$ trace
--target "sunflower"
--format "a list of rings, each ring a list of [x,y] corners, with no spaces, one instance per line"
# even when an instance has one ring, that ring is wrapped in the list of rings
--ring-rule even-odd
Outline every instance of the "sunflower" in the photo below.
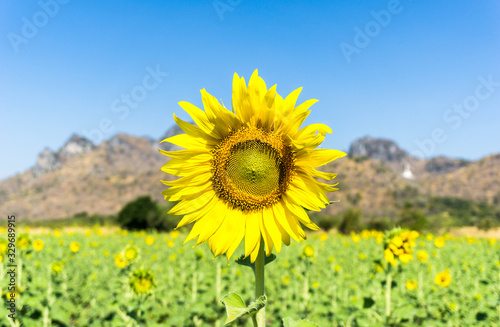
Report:
[[[77,253],[80,249],[80,244],[77,242],[74,241],[70,243],[70,249],[73,253]]]
[[[418,283],[414,281],[410,280],[406,282],[406,285],[405,283],[407,289],[411,291],[415,289],[418,285]]]
[[[384,245],[384,259],[389,263],[393,265],[397,263],[396,259],[399,259],[401,262],[406,263],[413,260],[413,251],[412,247],[415,247],[415,240],[419,237],[419,233],[415,231],[403,230],[397,228],[392,230],[387,233],[386,238]]]
[[[451,282],[451,276],[449,268],[444,271],[439,273],[435,276],[435,282],[437,285],[445,288],[449,286]]]
[[[428,253],[426,251],[422,250],[417,253],[417,259],[421,262],[423,263],[427,261],[428,259]]]
[[[176,228],[195,222],[185,242],[197,238],[196,245],[207,241],[214,256],[226,254],[229,259],[244,238],[245,254],[253,263],[263,245],[267,256],[271,255],[274,247],[280,253],[282,243],[290,245],[290,237],[298,242],[307,238],[301,224],[315,231],[320,228],[308,218],[306,210],[319,211],[330,203],[325,193],[338,190],[333,186],[317,181],[315,177],[331,180],[337,175],[319,171],[315,169],[347,154],[337,150],[317,149],[331,129],[323,123],[300,127],[309,114],[309,108],[318,100],[308,100],[296,107],[296,102],[302,88],[292,92],[284,99],[276,93],[276,84],[268,89],[264,81],[255,69],[247,85],[244,79],[235,74],[233,80],[232,101],[233,111],[229,111],[204,89],[201,92],[204,110],[184,101],[178,104],[191,116],[196,125],[185,122],[174,115],[175,121],[185,133],[168,138],[162,141],[178,145],[186,150],[159,152],[171,158],[161,169],[165,172],[182,178],[172,181],[162,181],[170,187],[162,193],[167,201],[179,201],[168,213],[184,216]]]
[[[127,262],[131,263],[137,260],[139,256],[139,250],[135,247],[132,245],[128,245],[125,249],[123,253],[123,257]]]
[[[0,253],[6,253],[8,248],[8,245],[7,240],[2,238],[1,240],[0,238]]]
[[[42,240],[38,239],[33,242],[33,249],[34,247],[35,251],[39,251],[38,252],[43,250],[44,246],[44,244]]]
[[[311,245],[307,244],[303,249],[303,251],[302,255],[305,257],[309,258],[314,257],[315,251],[314,249]]]
[[[51,270],[52,274],[56,275],[60,274],[63,270],[64,266],[64,263],[62,262],[53,262],[51,265]]]
[[[149,235],[145,238],[145,240],[146,244],[150,246],[151,245],[155,242],[155,238],[153,236]]]
[[[435,239],[434,244],[437,248],[441,248],[444,247],[445,243],[445,238],[440,236]]]
[[[123,254],[119,253],[114,256],[114,261],[116,266],[121,269],[125,268],[129,263],[129,262]]]
[[[151,293],[153,289],[156,285],[155,280],[153,273],[149,270],[145,269],[140,269],[131,273],[129,280],[129,285],[133,291],[137,294],[142,294]]]
[[[17,247],[22,250],[27,249],[31,244],[31,240],[28,234],[23,233],[22,235],[21,233],[17,240]]]

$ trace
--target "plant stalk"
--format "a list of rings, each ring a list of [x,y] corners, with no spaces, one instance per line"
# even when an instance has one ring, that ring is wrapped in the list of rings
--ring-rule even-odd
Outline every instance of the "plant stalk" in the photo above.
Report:
[[[265,265],[264,240],[261,238],[259,252],[255,262],[255,283],[256,281],[255,296],[256,300],[261,296],[265,294],[265,276],[264,271]],[[265,326],[265,307],[258,311],[253,322],[254,322],[254,326],[263,327]]]
[[[386,304],[386,308],[385,312],[387,324],[389,321],[389,319],[391,315],[391,294],[392,280],[392,276],[390,272],[388,272],[386,278],[386,291],[385,296]]]

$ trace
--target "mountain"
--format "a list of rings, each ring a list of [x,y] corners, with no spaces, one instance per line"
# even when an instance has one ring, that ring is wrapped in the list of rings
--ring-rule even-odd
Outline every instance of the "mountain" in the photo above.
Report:
[[[150,194],[155,200],[162,200],[161,192],[164,188],[160,181],[168,177],[159,170],[166,160],[158,151],[159,140],[122,134],[118,134],[97,146],[81,136],[74,135],[56,153],[47,148],[41,152],[34,167],[22,173],[0,182],[0,207],[3,212],[15,213],[22,219],[39,219],[67,217],[81,212],[105,214],[113,214],[120,210],[123,205],[141,195]]]
[[[169,143],[158,143],[163,139],[183,132],[175,125],[159,139],[118,134],[98,145],[79,135],[72,135],[64,145],[56,151],[45,149],[41,152],[34,166],[26,171],[0,182],[0,211],[14,214],[22,219],[33,220],[69,217],[79,213],[115,214],[128,202],[141,195],[148,194],[155,200],[164,201],[161,192],[165,187],[159,180],[173,178],[160,171],[167,158],[159,153],[158,149],[175,150],[179,148]],[[413,157],[391,140],[364,137],[353,142],[346,157],[335,161],[321,169],[338,173],[339,191],[329,194],[330,200],[341,200],[339,204],[328,207],[324,213],[336,215],[351,207],[360,208],[362,212],[374,217],[394,217],[400,209],[402,201],[448,196],[473,201],[482,201],[494,205],[500,205],[500,186],[498,182],[500,162],[500,154],[489,156],[474,162],[443,157],[428,159],[418,159]]]
[[[384,162],[399,162],[403,160],[408,158],[409,156],[405,151],[398,147],[396,143],[390,140],[384,139],[376,139],[368,136],[357,140],[352,143],[348,152],[349,157],[365,157],[373,159],[377,159]]]
[[[334,171],[340,172],[340,195],[341,203],[359,208],[365,213],[369,213],[373,216],[379,216],[394,217],[401,208],[405,202],[425,202],[421,206],[428,204],[431,199],[451,197],[468,201],[484,202],[497,207],[500,203],[500,186],[496,181],[500,175],[500,154],[485,157],[475,162],[439,156],[429,159],[420,159],[413,157],[391,140],[364,137],[353,142],[349,150],[347,159],[335,163]]]

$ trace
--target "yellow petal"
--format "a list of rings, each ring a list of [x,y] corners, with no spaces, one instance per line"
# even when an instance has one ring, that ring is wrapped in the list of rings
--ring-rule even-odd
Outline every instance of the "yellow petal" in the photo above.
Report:
[[[183,160],[192,160],[207,161],[211,160],[213,156],[208,150],[204,149],[193,149],[187,150],[169,151],[165,151],[159,148],[159,152],[166,156],[176,159]]]
[[[312,230],[318,230],[321,228],[312,222],[304,209],[290,201],[287,202],[287,207],[295,216],[299,221],[307,227]]]
[[[318,100],[316,99],[310,99],[308,100],[307,100],[302,103],[295,108],[294,113],[296,115],[306,112],[311,106],[318,102]]]
[[[286,206],[283,202],[283,198],[282,200],[278,202],[272,207],[273,209],[275,219],[277,220],[279,224],[286,232],[291,237],[298,242],[301,240],[299,236],[295,231],[295,229],[290,226],[289,222],[286,216],[286,212],[285,208]]]
[[[236,114],[243,123],[249,123],[254,115],[253,109],[251,104],[250,99],[245,82],[244,78],[239,79],[237,74],[235,74],[233,80],[233,93],[232,104]]]
[[[293,110],[294,110],[296,102],[301,91],[302,91],[302,87],[300,87],[293,91],[285,98],[283,106],[283,112],[285,116],[286,116],[290,115]]]
[[[251,251],[250,259],[251,263],[255,262],[256,259],[259,253],[260,247],[261,245],[259,240],[256,245],[252,252]]]
[[[248,88],[249,99],[253,110],[253,114],[251,118],[251,122],[255,125],[257,119],[260,115],[260,108],[261,100],[264,96],[267,90],[265,87],[265,83],[258,75],[258,70],[256,69],[253,73],[249,81]],[[263,82],[263,88],[261,87]]]
[[[217,256],[221,254],[226,253],[233,243],[239,234],[239,230],[243,229],[241,222],[238,218],[240,218],[239,211],[231,209],[226,205],[226,212],[227,210],[226,218],[217,231],[217,232],[212,235],[209,240],[209,245],[214,256]]]
[[[195,137],[185,134],[179,134],[171,137],[167,138],[160,142],[161,143],[166,142],[171,143],[186,149],[205,149],[210,146],[211,148],[216,143],[212,143],[209,145],[208,141],[199,137]]]
[[[215,126],[218,131],[222,137],[226,137],[232,130],[236,130],[240,127],[240,123],[237,116],[233,113],[225,108],[220,104],[216,98],[211,95],[204,89],[201,90],[203,104],[208,117]]]
[[[162,193],[165,199],[171,201],[177,201],[183,198],[188,195],[200,195],[212,188],[212,182],[208,182],[197,186],[189,187],[179,186],[171,187],[168,189],[163,191]]]
[[[315,167],[321,166],[330,162],[336,159],[346,156],[346,153],[338,150],[328,149],[317,149],[306,155],[298,156],[296,159],[296,165],[309,165]]]
[[[232,218],[236,220],[237,229],[234,233],[234,238],[231,242],[231,244],[226,252],[227,260],[230,260],[231,257],[241,242],[245,234],[245,226],[240,222],[243,220],[243,216],[241,212],[235,210],[237,214],[237,215]]]
[[[203,172],[205,173],[198,174],[194,174],[190,175],[177,179],[173,181],[162,181],[163,184],[169,186],[188,186],[186,185],[193,186],[200,185],[200,184],[208,182],[212,176],[212,172]]]
[[[255,247],[260,240],[261,234],[259,226],[259,221],[261,218],[261,212],[251,212],[244,215],[246,216],[245,223],[245,257],[247,257]]]
[[[174,119],[178,126],[187,134],[193,137],[206,139],[211,142],[218,143],[219,140],[211,135],[206,133],[200,128],[199,127],[186,122],[179,118],[174,114]]]
[[[314,194],[303,190],[291,184],[286,193],[290,200],[304,208],[315,211],[320,211],[320,209],[325,207],[324,203],[316,198]]]
[[[324,192],[322,187],[320,187],[320,183],[307,174],[300,171],[298,171],[296,175],[291,184],[296,187],[307,193],[315,194],[310,200],[314,202],[320,207],[324,207],[324,203],[329,203],[329,200]],[[325,189],[334,189],[334,188],[326,184],[321,183]]]
[[[259,123],[265,130],[269,130],[274,127],[275,113],[275,105],[274,101],[276,93],[276,85],[273,85],[267,92],[261,102],[260,109],[260,114]]]
[[[211,199],[215,196],[215,191],[208,191],[193,199],[185,200],[181,201],[171,208],[168,214],[177,215],[183,215],[199,210],[209,203]]]
[[[160,143],[166,142],[171,143],[183,148],[188,149],[207,149],[207,147],[213,147],[216,143],[211,142],[205,139],[191,136],[187,134],[178,134],[163,140]]]
[[[205,214],[205,216],[200,219],[194,224],[193,228],[198,236],[198,239],[196,245],[198,245],[204,242],[212,236],[219,228],[224,221],[228,210],[224,210],[225,204],[221,201],[217,201],[213,209]]]
[[[264,209],[263,210],[263,222],[265,226],[265,229],[267,233],[271,238],[277,251],[277,253],[279,253],[281,249],[281,233],[279,229],[276,224],[276,222],[274,218],[274,213],[272,209],[270,208],[266,208]]]
[[[168,161],[164,166],[162,166],[161,170],[168,173],[166,169],[179,169],[186,168],[184,169],[192,168],[196,168],[199,173],[210,171],[211,167],[209,164],[213,157],[209,156],[193,156],[187,159],[172,159]],[[182,174],[185,176],[190,174]],[[174,174],[177,175],[179,174]]]
[[[285,203],[285,206],[284,206],[286,214],[286,218],[294,234],[298,236],[298,243],[302,240],[306,239],[306,235],[300,224],[298,220],[295,216],[291,211],[289,206],[288,205],[290,201],[288,200],[287,196],[284,196],[283,199]]]
[[[273,241],[271,237],[267,231],[265,227],[264,221],[263,217],[259,220],[261,235],[262,235],[262,239],[264,242],[266,256],[268,256],[272,253],[273,245]]]
[[[294,136],[294,138],[300,139],[301,138],[307,138],[311,136],[312,135],[316,134],[318,131],[320,135],[324,135],[327,133],[332,133],[332,132],[331,128],[324,124],[318,123],[316,124],[312,124],[304,127],[297,132]]]
[[[203,166],[198,163],[195,162],[191,164],[183,166],[183,167],[178,166],[170,167],[166,165],[165,165],[160,169],[164,172],[172,175],[179,176],[187,176],[194,173],[199,173],[199,174],[207,172],[210,172],[211,167],[208,165]]]
[[[316,169],[311,166],[299,166],[298,168],[297,166],[297,171],[309,175],[313,177],[321,178],[327,180],[331,180],[333,179],[338,175],[334,173],[329,173],[316,170]]]
[[[222,139],[222,137],[216,129],[214,124],[208,120],[206,113],[204,111],[188,102],[182,100],[179,104],[191,117],[200,128],[206,133],[218,139]]]
[[[330,180],[334,179],[337,175],[336,173],[331,173],[319,171],[313,168],[312,168],[310,172],[310,173],[313,177],[322,178],[326,180]]]
[[[281,239],[284,244],[288,246],[290,245],[290,236],[280,224],[275,217],[274,219],[277,227],[278,227],[279,230],[281,235]]]
[[[283,123],[281,128],[277,131],[279,131],[284,135],[295,135],[302,124],[308,116],[310,112],[311,111],[307,111],[298,115],[294,115],[286,118]]]

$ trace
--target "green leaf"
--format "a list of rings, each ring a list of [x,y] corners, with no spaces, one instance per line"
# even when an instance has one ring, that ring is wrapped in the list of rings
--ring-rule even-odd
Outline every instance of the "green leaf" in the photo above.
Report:
[[[483,321],[487,319],[488,318],[488,314],[485,312],[478,312],[476,315],[476,320],[479,321]]]
[[[255,270],[255,263],[251,263],[250,258],[250,256],[249,256],[245,258],[244,255],[241,255],[236,261],[237,264],[247,266]],[[265,259],[265,265],[266,265],[272,262],[277,259],[276,255],[272,254],[270,256],[266,256]]]
[[[230,292],[230,293],[224,296],[221,300],[224,304],[226,308],[227,318],[225,322],[226,325],[234,321],[239,318],[246,316],[252,316],[256,314],[260,309],[264,308],[267,302],[267,299],[265,295],[263,295],[253,302],[247,307],[241,296],[234,292]]]
[[[396,288],[398,284],[397,283],[396,281],[392,280],[391,283],[391,289],[394,288]],[[382,288],[383,286],[385,289],[386,281],[386,280],[385,280],[381,281]]]
[[[284,318],[283,321],[284,327],[316,327],[321,326],[313,322],[306,320],[294,320],[293,318],[289,317],[286,318]]]
[[[375,303],[375,301],[370,297],[364,297],[363,300],[363,308],[368,308],[372,307]]]
[[[276,261],[277,256],[273,254],[269,255],[271,256],[266,256],[265,259],[265,265],[266,265],[274,261],[275,259]]]
[[[236,261],[237,264],[247,266],[253,269],[255,269],[255,264],[253,263],[251,263],[250,258],[249,256],[245,258],[244,255],[241,255]]]

